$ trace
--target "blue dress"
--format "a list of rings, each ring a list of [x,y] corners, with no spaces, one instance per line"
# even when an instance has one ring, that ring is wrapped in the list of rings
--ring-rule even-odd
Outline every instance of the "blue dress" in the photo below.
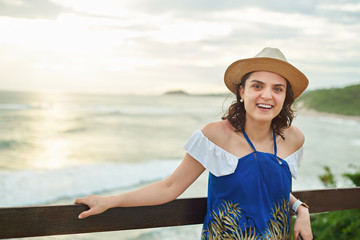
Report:
[[[207,213],[204,220],[202,235],[202,239],[287,239],[290,233],[289,220],[289,199],[291,187],[291,174],[296,175],[296,169],[291,170],[287,161],[278,157],[276,144],[275,133],[273,133],[274,143],[274,154],[261,152],[257,151],[245,132],[242,133],[253,150],[253,152],[239,159],[211,142],[198,130],[189,140],[184,147],[187,152],[207,168],[209,172],[207,207]],[[302,155],[302,151],[290,155],[289,163],[293,167]]]

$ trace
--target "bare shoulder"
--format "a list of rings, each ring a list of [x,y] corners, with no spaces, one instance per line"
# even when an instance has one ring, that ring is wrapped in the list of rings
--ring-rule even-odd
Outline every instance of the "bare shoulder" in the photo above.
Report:
[[[224,139],[227,139],[233,130],[230,124],[227,120],[223,120],[221,121],[213,122],[206,125],[202,130],[203,134],[211,141],[215,143],[219,143],[224,141]]]
[[[297,127],[293,125],[288,128],[284,130],[285,141],[287,145],[294,149],[295,150],[299,149],[302,145],[303,146],[305,139],[304,135],[301,130]]]

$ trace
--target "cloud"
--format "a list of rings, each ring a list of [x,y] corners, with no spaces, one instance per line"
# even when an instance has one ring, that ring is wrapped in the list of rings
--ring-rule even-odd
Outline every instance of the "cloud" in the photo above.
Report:
[[[326,11],[330,11],[344,13],[359,13],[360,11],[360,3],[355,3],[351,2],[353,3],[340,3],[322,4],[318,5],[318,9],[324,10]]]
[[[30,7],[26,1],[12,1],[13,6],[9,6],[10,1],[0,1],[1,6],[7,5],[7,9],[12,8],[12,14],[8,11],[7,17],[0,17],[0,30],[3,34],[0,40],[0,48],[5,50],[0,57],[0,66],[2,77],[1,86],[13,86],[12,81],[21,82],[23,78],[30,79],[27,84],[39,87],[61,87],[68,90],[76,89],[85,84],[87,90],[116,91],[163,91],[167,88],[184,88],[189,91],[212,91],[224,89],[222,80],[225,69],[232,62],[241,58],[252,57],[265,46],[278,47],[284,52],[290,62],[309,75],[311,88],[333,85],[343,85],[360,79],[359,61],[360,45],[358,38],[360,27],[359,21],[354,20],[358,14],[358,4],[353,1],[347,1],[341,5],[334,1],[298,1],[289,3],[285,1],[270,2],[265,0],[248,2],[244,1],[198,1],[180,0],[170,1],[158,0],[120,1],[116,0],[96,1],[74,1],[70,0],[34,1],[35,5]],[[7,69],[18,69],[19,73],[8,78]],[[26,83],[18,85],[26,88]],[[23,13],[15,15],[16,10]]]
[[[63,9],[63,7],[48,0],[0,0],[0,16],[4,16],[17,18],[44,19],[54,19],[60,14]]]
[[[299,12],[308,12],[312,11],[314,3],[310,0],[298,1],[292,1],[290,2],[285,0],[281,1],[269,1],[265,0],[251,1],[225,0],[224,1],[210,0],[198,0],[200,1],[182,0],[167,1],[159,0],[140,0],[136,1],[133,1],[128,5],[132,8],[140,9],[147,12],[154,13],[159,14],[157,13],[171,12],[178,15],[187,16],[195,14],[201,17],[210,12],[218,11],[237,10],[241,10],[245,8],[251,8],[260,6],[265,9],[281,12],[286,12],[290,13]],[[191,17],[196,18],[196,15]]]
[[[358,25],[360,21],[360,3],[351,2],[345,3],[347,2],[337,3],[339,2],[335,2],[333,3],[330,2],[326,3],[322,3],[317,5],[316,8],[318,13],[325,18],[327,18],[329,22],[346,24],[347,25]]]

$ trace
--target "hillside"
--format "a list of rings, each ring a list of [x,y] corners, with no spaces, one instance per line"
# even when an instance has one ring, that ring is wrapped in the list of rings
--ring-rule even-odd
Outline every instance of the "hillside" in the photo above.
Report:
[[[182,90],[170,90],[172,91],[168,91],[163,94],[164,95],[189,95],[188,93]]]
[[[355,116],[360,116],[360,84],[340,88],[324,89],[309,91],[302,95],[297,101],[301,106],[306,108],[313,109],[320,112],[324,112],[344,115]]]

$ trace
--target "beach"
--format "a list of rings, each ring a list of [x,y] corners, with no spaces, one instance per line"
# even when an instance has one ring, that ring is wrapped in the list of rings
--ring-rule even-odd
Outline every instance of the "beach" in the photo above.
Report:
[[[324,112],[320,112],[312,109],[302,108],[297,111],[297,115],[315,116],[322,117],[326,117],[336,119],[340,119],[349,121],[353,121],[360,122],[360,116],[356,116],[344,115],[337,114]]]
[[[185,153],[182,147],[195,130],[201,129],[206,123],[219,120],[233,99],[222,96],[196,96],[170,95],[163,96],[59,94],[58,95],[29,93],[0,92],[0,123],[2,127],[0,137],[0,207],[29,206],[33,205],[72,204],[75,198],[94,194],[111,195],[135,189],[166,177],[177,167]],[[338,181],[338,187],[347,187],[351,184],[341,177],[341,173],[354,171],[349,165],[359,165],[360,129],[360,118],[321,113],[310,110],[299,109],[293,124],[299,127],[305,134],[304,157],[299,168],[297,180],[293,180],[293,190],[304,190],[324,188],[318,176],[324,173],[323,166],[329,166]],[[96,233],[65,236],[42,237],[29,239],[173,239],[199,239],[202,225],[102,233]],[[207,171],[180,197],[205,197],[207,193]]]

